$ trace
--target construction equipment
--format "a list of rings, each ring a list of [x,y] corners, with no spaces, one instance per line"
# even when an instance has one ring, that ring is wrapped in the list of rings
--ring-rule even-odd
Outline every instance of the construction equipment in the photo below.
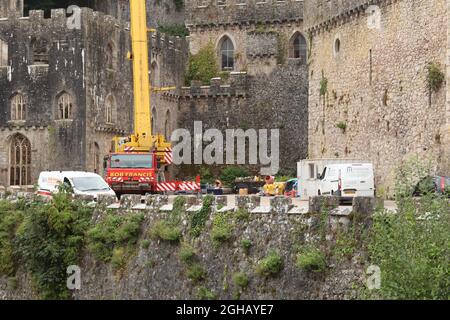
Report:
[[[132,52],[129,57],[133,62],[134,123],[134,133],[127,137],[114,137],[109,156],[105,158],[104,167],[106,171],[106,181],[119,196],[126,193],[141,194],[174,191],[200,191],[200,180],[198,176],[195,182],[175,181],[166,183],[164,175],[164,168],[173,162],[171,143],[167,141],[163,135],[154,135],[152,131],[150,101],[152,91],[161,92],[175,89],[175,87],[151,89],[149,77],[148,42],[148,33],[156,30],[147,28],[147,13],[145,0],[130,0]]]

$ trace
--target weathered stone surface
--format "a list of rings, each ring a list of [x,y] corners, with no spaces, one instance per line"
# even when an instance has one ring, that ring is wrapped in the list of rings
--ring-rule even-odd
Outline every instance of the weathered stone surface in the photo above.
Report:
[[[288,197],[281,196],[277,196],[270,199],[270,204],[272,212],[278,214],[286,214],[292,207],[292,198]]]
[[[260,197],[256,196],[236,196],[236,204],[237,208],[245,209],[249,211],[251,211],[260,205],[261,200]]]
[[[339,197],[331,196],[320,196],[316,197],[311,197],[309,201],[309,212],[313,214],[319,214],[326,210],[330,210],[335,208],[339,206]]]

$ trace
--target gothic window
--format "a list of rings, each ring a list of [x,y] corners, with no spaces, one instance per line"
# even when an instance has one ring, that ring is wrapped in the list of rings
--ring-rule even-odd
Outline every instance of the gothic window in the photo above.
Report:
[[[152,111],[151,124],[152,134],[156,134],[156,130],[157,130],[156,126],[157,120],[157,112],[155,107],[153,107]]]
[[[291,58],[300,59],[304,62],[306,63],[307,57],[307,44],[306,40],[303,35],[297,32],[293,36],[291,40],[291,44],[290,55]]]
[[[7,66],[8,64],[8,46],[7,42],[0,39],[0,66]]]
[[[71,95],[65,92],[61,94],[60,94],[57,100],[57,105],[58,119],[64,120],[71,119],[72,119],[73,115],[74,108],[73,105],[73,99]]]
[[[220,53],[221,65],[221,69],[225,71],[229,71],[234,69],[234,46],[231,40],[228,36],[224,36],[221,41],[220,44]]]
[[[164,129],[164,136],[167,138],[165,139],[170,139],[171,131],[171,117],[169,109],[166,114],[165,124]]]
[[[10,157],[9,161],[10,165],[10,185],[16,186],[29,185],[31,184],[31,145],[28,139],[24,136],[20,134],[16,134],[11,140],[10,149]]]
[[[110,95],[106,98],[105,109],[105,117],[106,123],[114,123],[115,104],[115,100],[113,96],[111,95]]]
[[[98,144],[98,143],[95,142],[94,145],[94,152],[93,156],[94,164],[94,173],[97,173],[97,175],[100,171],[100,148]]]
[[[151,74],[150,72],[151,80],[151,84],[153,87],[157,87],[160,86],[160,75],[158,66],[156,61],[154,61],[151,65]]]
[[[11,120],[14,121],[18,121],[25,120],[26,118],[26,105],[27,107],[26,98],[21,94],[15,94],[11,100]]]
[[[106,50],[106,57],[105,55],[106,63],[106,68],[109,69],[114,70],[116,66],[116,51],[115,47],[113,43],[108,43]]]
[[[33,39],[31,43],[32,55],[32,64],[35,65],[45,65],[49,64],[49,45],[47,40],[45,39]]]

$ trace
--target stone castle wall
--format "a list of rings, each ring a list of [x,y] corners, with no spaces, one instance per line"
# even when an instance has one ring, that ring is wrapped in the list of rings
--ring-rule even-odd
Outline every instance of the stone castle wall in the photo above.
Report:
[[[450,168],[442,168],[443,159],[442,152],[444,148],[445,126],[448,119],[446,112],[446,84],[436,92],[430,92],[427,86],[427,69],[430,63],[438,64],[442,71],[446,73],[447,41],[447,1],[380,1],[380,28],[374,28],[373,16],[365,13],[364,7],[359,11],[347,11],[342,18],[331,19],[320,25],[311,24],[306,27],[312,35],[310,65],[309,100],[309,158],[358,158],[374,161],[377,186],[392,186],[393,169],[404,160],[417,153],[423,160],[432,155],[434,165],[438,172],[449,175]],[[335,50],[337,42],[340,50]]]

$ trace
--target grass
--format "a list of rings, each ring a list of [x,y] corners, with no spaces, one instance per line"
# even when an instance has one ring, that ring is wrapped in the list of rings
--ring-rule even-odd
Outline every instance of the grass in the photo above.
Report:
[[[181,239],[182,235],[181,229],[177,226],[173,226],[170,222],[163,220],[161,220],[156,222],[153,226],[151,230],[151,233],[152,237],[165,241],[172,242],[177,242]]]
[[[280,273],[283,268],[283,262],[282,257],[275,251],[273,250],[269,252],[269,253],[266,257],[259,261],[259,262],[256,267],[256,272],[259,276],[264,277],[275,276]]]
[[[252,242],[248,239],[244,239],[242,240],[241,241],[241,246],[246,254],[248,254],[249,251],[252,245]]]
[[[188,278],[194,282],[196,282],[200,281],[204,279],[206,274],[203,268],[200,264],[196,263],[193,263],[187,267],[186,274]]]
[[[217,213],[213,220],[213,226],[211,232],[211,239],[215,247],[219,246],[225,242],[231,239],[233,230],[232,218],[230,213]]]
[[[296,266],[302,270],[306,271],[317,272],[321,272],[325,271],[327,265],[326,262],[326,258],[324,254],[319,249],[310,247],[301,248],[301,252],[297,254]]]
[[[197,298],[200,300],[212,300],[216,299],[216,295],[212,291],[207,288],[203,286],[201,286],[197,288]]]
[[[236,272],[238,273],[233,274],[233,281],[236,286],[242,289],[244,289],[248,286],[249,282],[249,278],[248,278],[247,274],[246,274],[242,272]]]
[[[196,252],[194,248],[188,244],[183,244],[180,249],[179,253],[179,257],[182,262],[187,265],[188,265],[194,262],[196,257]]]

